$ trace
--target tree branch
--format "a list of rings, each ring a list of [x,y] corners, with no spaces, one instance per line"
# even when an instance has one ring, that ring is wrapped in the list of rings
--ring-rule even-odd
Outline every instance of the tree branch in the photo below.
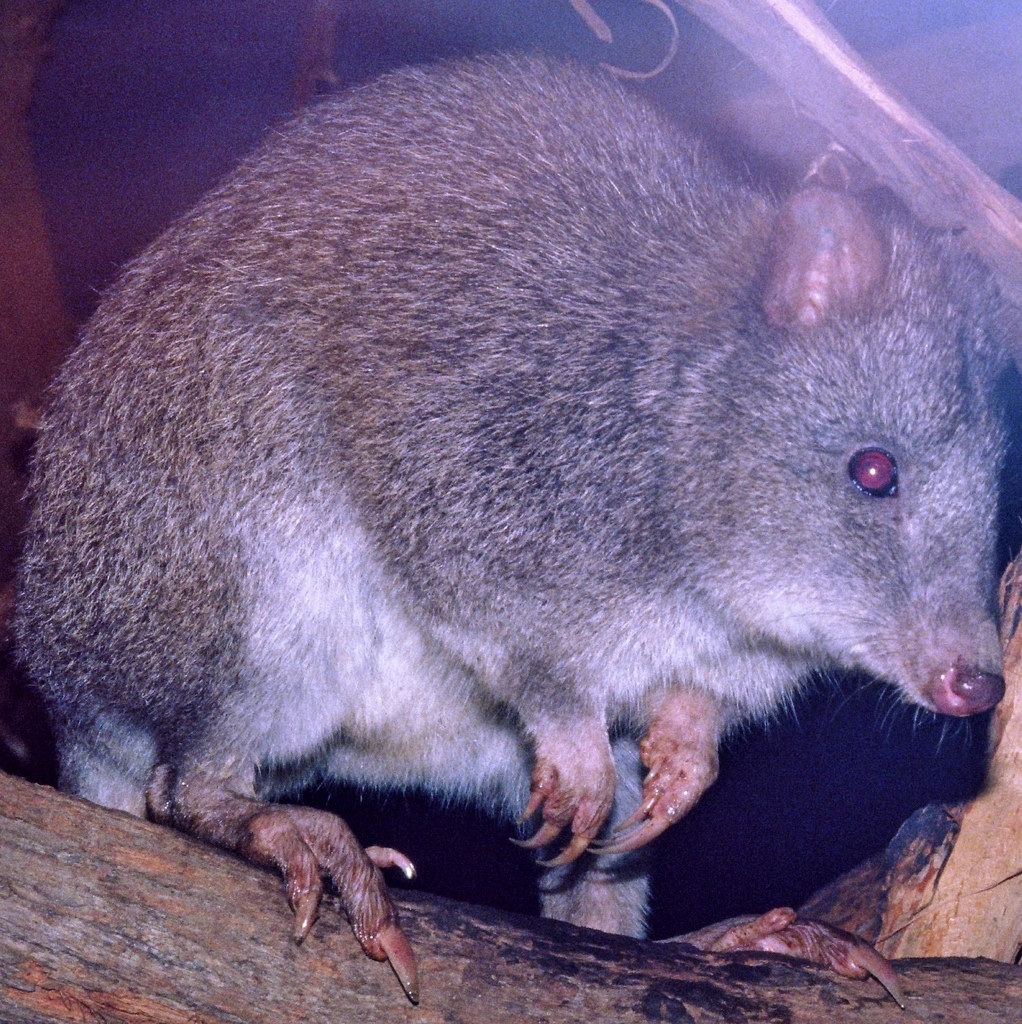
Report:
[[[175,832],[6,776],[0,778],[0,1019],[11,1024],[101,1020],[110,1024],[204,1024],[342,1020],[463,1024],[580,1021],[721,1023],[735,1020],[882,1024],[907,1018],[874,982],[851,982],[811,966],[768,954],[699,954],[682,945],[645,943],[411,893],[398,899],[403,924],[419,956],[423,992],[418,1008],[407,1003],[389,967],[363,956],[342,915],[328,906],[301,948],[290,942],[290,915],[277,877]],[[911,1009],[924,1015],[937,1007],[944,1022],[1003,1021],[1013,1020],[1022,996],[1022,971],[994,962],[903,961],[898,964]]]

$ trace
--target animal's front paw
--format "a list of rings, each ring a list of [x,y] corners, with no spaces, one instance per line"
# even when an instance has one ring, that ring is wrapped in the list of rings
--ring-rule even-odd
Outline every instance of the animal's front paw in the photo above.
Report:
[[[689,812],[718,775],[719,707],[713,697],[694,691],[674,691],[664,698],[639,746],[640,757],[648,771],[643,783],[642,799],[638,808],[617,827],[617,837],[594,845],[594,851],[604,854],[618,854],[639,848],[652,840]]]
[[[547,867],[571,863],[585,851],[604,824],[611,810],[616,786],[616,775],[606,728],[596,721],[570,728],[549,726],[537,731],[535,761],[532,773],[530,799],[519,821],[523,821],[541,811],[542,823],[534,836],[519,844],[531,849],[547,846],[558,838],[564,830],[570,828],[571,838],[559,854],[544,863]]]

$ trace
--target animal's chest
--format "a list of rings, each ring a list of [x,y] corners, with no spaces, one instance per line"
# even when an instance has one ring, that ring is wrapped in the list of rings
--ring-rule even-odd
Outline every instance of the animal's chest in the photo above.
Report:
[[[347,779],[371,785],[414,785],[464,795],[495,791],[518,798],[526,794],[532,753],[502,676],[511,659],[508,636],[494,629],[453,627],[423,613],[395,582],[380,552],[350,514],[293,506],[258,533],[251,547],[253,597],[246,635],[247,667],[253,695],[238,723],[262,763],[305,763]],[[515,643],[535,643],[543,656],[564,659],[557,667],[611,727],[620,722],[640,736],[656,703],[656,694],[675,687],[699,687],[755,713],[781,696],[792,670],[729,637],[718,619],[681,593],[668,598],[638,598],[620,603],[627,611],[599,607],[575,609],[579,633],[571,642],[553,635],[566,629],[537,618]],[[734,688],[755,690],[754,700]]]
[[[317,510],[293,509],[262,530],[251,549],[252,578],[255,592],[246,631],[246,673],[254,685],[250,702],[234,727],[245,731],[261,763],[302,763],[352,781],[373,785],[420,785],[437,790],[468,793],[484,788],[527,793],[528,750],[516,726],[515,715],[489,696],[473,670],[443,645],[398,592],[369,539],[349,520],[327,531]]]

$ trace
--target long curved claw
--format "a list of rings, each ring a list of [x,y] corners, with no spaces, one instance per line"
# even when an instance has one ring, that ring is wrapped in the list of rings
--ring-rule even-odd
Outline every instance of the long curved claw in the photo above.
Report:
[[[318,863],[309,848],[295,836],[287,834],[283,828],[277,837],[282,843],[283,856],[278,860],[283,875],[288,902],[294,914],[292,932],[293,941],[299,944],[305,939],[317,918],[324,889]]]
[[[641,820],[641,824],[634,825],[629,831],[606,840],[593,843],[590,847],[592,852],[602,856],[606,856],[626,853],[646,845],[665,831],[677,820],[677,816],[666,813],[657,817]]]
[[[391,966],[409,1000],[414,1004],[419,1003],[419,981],[416,962],[411,946],[399,926],[393,923],[388,923],[381,928],[377,936],[377,941]]]
[[[661,795],[658,790],[644,799],[632,814],[614,827],[613,834],[617,835],[627,831],[645,820]],[[648,776],[645,785],[650,785]]]
[[[545,793],[537,789],[531,793],[529,801],[517,820],[518,825],[524,824],[542,805],[546,797]]]
[[[531,774],[529,799],[519,820],[520,824],[535,815],[543,819],[532,838],[511,841],[524,849],[539,850],[548,846],[563,835],[567,837],[564,847],[549,860],[540,862],[543,866],[557,867],[569,864],[580,857],[603,826],[612,808],[617,778],[605,722],[595,716],[591,719],[558,724],[549,722],[535,734],[535,759]]]
[[[616,826],[611,838],[591,846],[593,853],[608,855],[627,853],[648,843],[689,812],[716,777],[718,772],[717,739],[720,732],[721,710],[716,700],[705,693],[681,689],[669,692],[663,699],[639,745],[640,758],[648,771],[643,783],[642,797],[638,807]]]
[[[416,870],[412,861],[406,856],[398,851],[391,848],[375,846],[365,847],[365,853],[378,868],[383,869],[395,867],[402,871],[406,879],[410,881],[416,877]]]
[[[522,848],[533,850],[542,848],[556,839],[563,830],[562,826],[554,822],[544,822],[538,830],[531,838],[525,840],[511,839],[512,843]]]
[[[322,891],[313,889],[304,891],[295,895],[292,900],[292,907],[294,914],[294,921],[292,934],[295,942],[300,944],[308,934],[317,917]]]
[[[581,834],[576,834],[560,854],[549,860],[537,862],[544,867],[559,867],[574,862],[591,846],[591,838]]]
[[[869,973],[891,996],[902,1010],[906,1009],[906,996],[891,962],[869,944],[861,940],[846,952],[852,964],[861,970]],[[846,974],[837,963],[830,963],[829,966],[839,974]],[[849,978],[855,976],[848,973]]]
[[[371,847],[364,851],[342,819],[317,809],[290,806],[258,805],[252,814],[252,801],[239,802],[237,817],[244,815],[245,835],[238,850],[255,863],[276,865],[284,875],[288,899],[294,913],[294,938],[303,941],[316,918],[326,878],[334,884],[357,940],[368,957],[389,961],[410,1001],[418,1000],[418,977],[413,950],[396,922],[396,914],[379,869],[398,866],[409,878],[415,872],[411,861],[398,851],[385,847]]]
[[[891,996],[902,1009],[906,1008],[905,996],[898,977],[891,963],[868,942],[855,934],[817,920],[798,918],[796,912],[789,908],[776,908],[758,917],[741,921],[726,929],[706,944],[695,943],[703,948],[718,952],[753,950],[779,953],[800,958],[828,968],[841,976],[859,980],[871,975]]]

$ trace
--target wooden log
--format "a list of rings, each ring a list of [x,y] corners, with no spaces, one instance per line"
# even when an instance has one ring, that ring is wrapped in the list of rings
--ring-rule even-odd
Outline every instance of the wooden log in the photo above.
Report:
[[[962,811],[957,835],[950,849],[935,850],[927,871],[889,887],[878,946],[889,957],[914,956],[985,956],[1015,964],[1022,950],[1022,706],[1022,566],[1017,559],[1005,574],[1001,589],[1002,640],[1005,647],[1006,696],[995,712],[992,727],[992,756],[985,790]]]
[[[341,914],[327,905],[304,945],[291,943],[289,915],[277,877],[181,834],[6,776],[0,776],[0,1019],[10,1024],[104,1020],[108,1024],[225,1024],[315,1021],[404,1022],[456,1024],[587,1021],[644,1022],[827,1021],[836,1024],[883,1024],[907,1019],[875,982],[852,982],[810,965],[770,954],[702,954],[676,944],[647,943],[410,893],[397,899],[402,921],[420,959],[422,987],[420,1006],[408,1004],[388,966],[363,956]],[[1022,998],[1022,970],[988,961],[930,961],[898,964],[912,1012],[949,1023],[1014,1021]]]
[[[963,807],[959,805],[930,804],[913,813],[885,849],[821,888],[797,909],[800,916],[814,918],[850,931],[875,944],[888,956],[896,950],[880,939],[890,940],[884,931],[884,921],[900,920],[906,922],[931,903],[937,881],[958,835]]]
[[[947,29],[908,35],[870,53],[868,60],[883,81],[897,90],[987,174],[996,179],[1003,174],[1015,181],[1022,163],[1022,77],[1017,74],[1022,61],[1022,11],[1006,11]],[[745,67],[731,67],[725,83],[712,86],[718,93],[724,89],[721,101],[706,118],[719,125],[719,132],[735,134],[793,178],[811,163],[828,141],[828,135],[816,122],[800,114],[782,88],[764,85],[762,73],[748,62]]]
[[[864,861],[829,883],[809,897],[797,910],[800,917],[816,919],[853,933],[874,944],[880,934],[882,905],[887,891],[888,868],[886,850]]]
[[[1005,294],[1016,304],[1022,304],[1022,204],[983,173],[934,127],[880,82],[810,0],[680,0],[689,9],[745,53],[786,91],[796,104],[873,170],[880,182],[891,187],[923,221],[934,226],[964,230],[966,239],[993,269]]]

